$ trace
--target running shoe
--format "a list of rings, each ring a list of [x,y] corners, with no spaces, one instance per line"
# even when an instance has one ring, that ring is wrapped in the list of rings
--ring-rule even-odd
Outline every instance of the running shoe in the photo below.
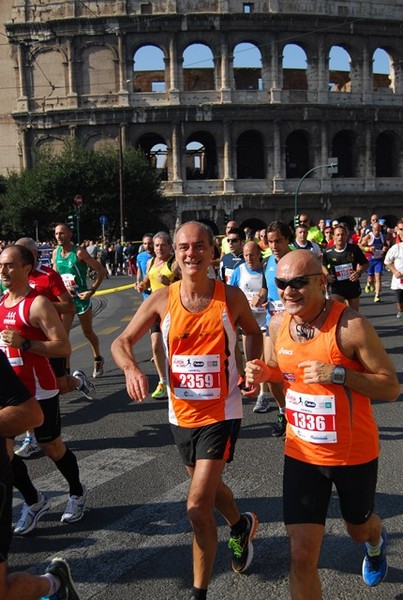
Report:
[[[157,399],[165,399],[168,397],[166,384],[163,382],[159,382],[156,389],[155,390],[151,395],[152,398]]]
[[[228,543],[228,546],[231,550],[233,554],[231,564],[233,571],[240,573],[244,572],[251,564],[253,557],[253,546],[252,541],[255,535],[258,524],[257,516],[253,513],[247,512],[241,515],[247,522],[247,526],[244,532],[238,536],[231,536]]]
[[[103,369],[105,360],[101,356],[99,360],[94,360],[93,378],[98,378],[102,376],[103,374]]]
[[[269,406],[270,400],[268,396],[264,394],[259,394],[253,410],[254,413],[267,413],[269,410]]]
[[[371,286],[368,284],[366,284],[365,289],[365,293],[369,294],[371,291]]]
[[[403,320],[403,311],[399,311],[396,316],[397,319],[399,319]]]
[[[384,528],[381,535],[382,539],[380,554],[375,556],[369,556],[367,549],[366,554],[363,560],[362,567],[362,574],[364,582],[369,586],[374,587],[380,584],[386,576],[388,569],[386,554],[386,531]]]
[[[281,413],[279,413],[277,419],[277,421],[273,424],[272,431],[272,436],[277,437],[283,437],[286,431],[287,420],[285,415]]]
[[[375,295],[374,298],[374,302],[376,303],[380,302],[380,297],[377,295]]]
[[[83,518],[86,499],[88,491],[86,487],[83,484],[83,493],[81,496],[71,495],[68,498],[66,508],[60,520],[65,523],[72,523],[80,520]]]
[[[14,451],[14,454],[22,458],[28,458],[33,455],[41,451],[41,447],[36,440],[34,433],[29,435],[26,435],[20,447]]]
[[[73,582],[69,565],[65,560],[59,557],[55,557],[47,567],[45,572],[50,574],[59,580],[61,584],[61,586],[57,593],[51,597],[57,600],[80,600],[79,596]]]
[[[47,513],[50,508],[51,504],[44,494],[38,491],[38,502],[30,506],[25,501],[23,504],[20,518],[17,523],[14,529],[14,533],[18,535],[25,535],[32,531],[36,526],[40,518]]]
[[[93,383],[89,381],[89,380],[83,371],[79,370],[75,370],[73,373],[73,377],[77,378],[80,382],[80,384],[77,388],[88,400],[92,400],[96,399],[96,389]]]

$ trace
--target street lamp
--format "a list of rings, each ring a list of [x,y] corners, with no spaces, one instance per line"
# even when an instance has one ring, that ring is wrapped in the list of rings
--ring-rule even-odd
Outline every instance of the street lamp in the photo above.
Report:
[[[298,208],[298,194],[301,186],[303,182],[309,174],[318,169],[324,168],[328,168],[333,169],[329,172],[333,173],[337,173],[338,163],[338,158],[330,158],[328,164],[324,164],[316,166],[307,171],[302,177],[299,181],[295,192],[294,207],[294,227],[297,227],[299,223]]]

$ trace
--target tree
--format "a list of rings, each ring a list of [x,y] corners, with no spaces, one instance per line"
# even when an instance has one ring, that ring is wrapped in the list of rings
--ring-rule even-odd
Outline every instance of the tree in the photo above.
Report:
[[[102,214],[109,218],[108,235],[112,238],[120,237],[119,166],[119,158],[114,145],[107,145],[98,151],[86,151],[79,142],[69,140],[65,144],[61,153],[57,154],[47,149],[37,153],[35,168],[25,170],[19,174],[13,173],[6,179],[5,192],[0,186],[1,201],[1,213],[2,235],[14,239],[23,235],[32,235],[33,221],[38,219],[41,240],[51,237],[54,223],[67,220],[68,215],[74,213],[73,199],[79,193],[84,201],[80,213],[80,223],[81,239],[99,237],[101,230],[99,218]],[[126,239],[139,239],[145,231],[163,227],[159,217],[163,206],[163,200],[159,188],[160,184],[157,173],[141,151],[130,147],[123,151],[123,196],[124,218],[127,223]]]

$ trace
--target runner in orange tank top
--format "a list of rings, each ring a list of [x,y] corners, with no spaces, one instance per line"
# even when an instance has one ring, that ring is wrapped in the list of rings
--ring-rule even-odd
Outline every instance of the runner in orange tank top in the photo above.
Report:
[[[190,222],[179,227],[175,237],[175,253],[182,275],[182,280],[155,292],[142,304],[126,329],[112,344],[112,356],[125,374],[127,391],[134,401],[142,402],[148,394],[148,383],[145,374],[139,369],[132,352],[132,347],[147,331],[156,318],[160,317],[166,355],[169,390],[169,418],[174,439],[191,480],[187,503],[188,514],[194,532],[193,555],[193,578],[192,599],[205,600],[212,572],[217,546],[217,529],[214,514],[216,508],[221,512],[231,528],[229,545],[232,551],[232,569],[237,572],[244,572],[249,566],[253,556],[252,542],[257,526],[256,516],[252,513],[240,514],[231,491],[223,482],[222,475],[226,463],[232,459],[242,414],[241,393],[237,386],[237,372],[235,360],[236,329],[239,325],[246,335],[246,352],[249,359],[260,357],[262,346],[261,332],[242,291],[208,278],[208,267],[213,257],[214,239],[211,231],[202,223]]]
[[[370,403],[371,398],[395,401],[400,391],[396,373],[377,334],[368,320],[350,308],[324,297],[325,277],[322,272],[320,259],[303,250],[296,250],[282,258],[278,264],[276,282],[286,312],[273,318],[270,325],[270,335],[273,341],[273,354],[267,366],[261,361],[248,362],[246,370],[247,380],[253,386],[264,380],[285,381],[286,393],[287,427],[283,484],[284,517],[291,548],[290,590],[292,599],[321,600],[322,594],[318,570],[318,562],[324,534],[324,528],[333,482],[338,492],[341,511],[349,535],[357,542],[365,542],[365,555],[362,567],[363,582],[372,587],[378,585],[387,574],[386,537],[380,519],[374,512],[379,447],[377,430]]]

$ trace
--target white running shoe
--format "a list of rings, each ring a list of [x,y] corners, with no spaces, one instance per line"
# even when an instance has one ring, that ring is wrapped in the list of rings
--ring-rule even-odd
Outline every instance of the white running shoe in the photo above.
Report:
[[[82,370],[75,370],[73,373],[73,377],[77,378],[80,382],[80,384],[77,388],[88,400],[92,400],[96,399],[96,389],[93,383],[90,381]]]
[[[83,493],[81,496],[77,496],[73,495],[68,497],[66,508],[61,518],[61,521],[67,523],[72,523],[81,520],[84,514],[84,508],[88,490],[83,484]]]
[[[98,378],[102,376],[103,374],[103,369],[105,361],[103,357],[100,357],[100,360],[94,360],[93,378]]]
[[[253,410],[254,413],[267,413],[269,410],[269,406],[270,400],[268,396],[264,394],[259,394]]]
[[[14,454],[22,458],[28,458],[33,455],[41,451],[41,448],[36,439],[34,434],[29,434],[31,435],[26,435],[20,447],[14,451]]]
[[[47,513],[50,508],[51,504],[44,494],[38,491],[38,502],[30,506],[24,502],[22,508],[21,516],[14,529],[14,533],[20,535],[25,535],[32,531],[36,526],[40,518]]]

